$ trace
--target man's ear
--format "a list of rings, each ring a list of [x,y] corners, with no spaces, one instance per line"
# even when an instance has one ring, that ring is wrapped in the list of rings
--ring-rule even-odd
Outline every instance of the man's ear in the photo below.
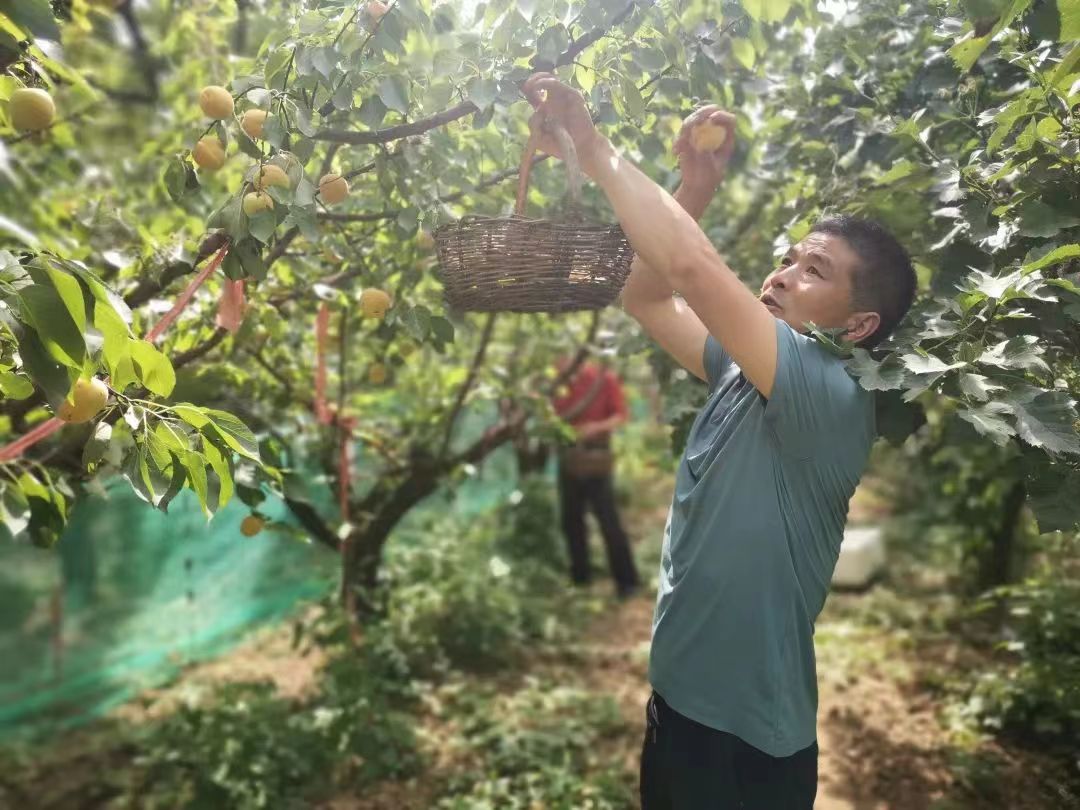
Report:
[[[854,343],[859,343],[874,333],[878,328],[881,322],[881,318],[878,312],[859,312],[849,315],[845,325],[847,339]]]

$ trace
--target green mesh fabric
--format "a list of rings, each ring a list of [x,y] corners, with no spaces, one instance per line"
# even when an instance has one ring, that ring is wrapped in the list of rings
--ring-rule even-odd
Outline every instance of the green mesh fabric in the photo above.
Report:
[[[57,549],[45,550],[8,544],[0,548],[0,740],[45,735],[97,718],[144,689],[170,680],[183,666],[218,655],[236,645],[252,628],[288,617],[303,602],[323,595],[336,585],[339,557],[325,548],[299,540],[294,534],[267,530],[249,539],[240,534],[239,525],[249,508],[235,500],[207,523],[193,495],[183,491],[165,515],[143,504],[120,480],[106,485],[107,497],[93,496],[80,502]],[[436,493],[408,516],[397,533],[404,539],[419,536],[425,513],[435,510],[475,514],[506,498],[514,486],[512,453],[504,447],[451,493]],[[293,521],[284,504],[267,499],[259,509],[273,520]],[[329,509],[333,498],[324,491]]]

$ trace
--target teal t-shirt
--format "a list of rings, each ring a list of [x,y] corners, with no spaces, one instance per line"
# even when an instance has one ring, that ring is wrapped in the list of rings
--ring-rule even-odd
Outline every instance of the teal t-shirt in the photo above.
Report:
[[[777,319],[778,361],[773,391],[768,401],[756,390],[714,338],[708,337],[703,355],[710,393],[692,428],[677,473],[673,499],[664,534],[649,667],[650,684],[674,710],[697,722],[732,734],[772,756],[789,756],[816,741],[817,685],[813,639],[814,621],[823,607],[842,538],[849,500],[865,467],[874,435],[873,399],[847,372],[844,363],[816,342]]]

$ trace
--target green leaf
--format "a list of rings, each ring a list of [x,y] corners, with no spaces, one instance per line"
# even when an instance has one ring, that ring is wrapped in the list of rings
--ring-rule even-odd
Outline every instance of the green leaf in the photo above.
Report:
[[[737,38],[733,40],[731,45],[732,53],[738,63],[748,70],[753,70],[756,60],[756,52],[753,45],[748,39],[742,38]]]
[[[1028,19],[1032,35],[1036,39],[1044,39],[1061,42],[1080,40],[1080,0],[1043,0]]]
[[[1080,520],[1080,472],[1038,451],[1027,450],[1022,458],[1030,505],[1038,523],[1040,532],[1073,531]]]
[[[1035,261],[1023,265],[1020,270],[1025,275],[1042,269],[1046,267],[1064,262],[1070,259],[1080,257],[1080,244],[1073,243],[1059,247]]]
[[[542,62],[547,63],[548,67],[553,67],[562,53],[569,46],[569,36],[565,26],[559,24],[548,28],[537,38],[536,47],[536,56]]]
[[[1051,453],[1071,453],[1080,454],[1080,438],[1077,433],[1077,415],[1074,402],[1065,391],[1043,391],[1034,396],[1028,395],[1009,400],[1016,415],[1016,429],[1022,439],[1035,447],[1042,448]]]
[[[49,354],[58,361],[70,367],[81,367],[85,354],[85,344],[81,330],[74,322],[67,307],[55,287],[39,284],[35,284],[22,289],[19,294],[25,321],[32,325]]]
[[[1018,214],[1021,234],[1026,236],[1047,237],[1055,236],[1059,231],[1080,224],[1080,218],[1054,208],[1039,200],[1032,199],[1023,203],[1019,208]]]
[[[60,269],[56,268],[50,263],[46,263],[45,268],[47,273],[77,328],[82,332],[86,329],[86,310],[82,287],[76,278]]]
[[[129,344],[132,357],[136,365],[140,381],[149,390],[158,396],[167,397],[173,390],[176,380],[172,365],[168,358],[147,341],[130,339]]]
[[[644,101],[634,81],[625,75],[621,77],[621,89],[626,112],[631,118],[640,118],[644,113]]]
[[[230,255],[234,255],[239,262],[245,274],[253,277],[258,280],[265,279],[267,272],[267,268],[258,245],[253,240],[246,240],[234,246],[230,251]]]
[[[233,491],[232,461],[226,454],[221,452],[219,448],[210,441],[204,441],[203,452],[206,458],[219,481],[217,505],[209,511],[213,512],[225,506],[231,499]]]
[[[466,91],[468,99],[474,103],[478,109],[482,110],[492,104],[497,96],[498,88],[494,79],[486,77],[476,76],[469,80],[466,86]]]
[[[903,385],[905,378],[905,370],[891,356],[884,361],[879,363],[865,349],[855,348],[852,357],[846,364],[850,372],[856,376],[864,389],[872,391],[884,391],[898,389]]]
[[[268,88],[283,89],[285,78],[285,69],[293,56],[294,48],[283,46],[276,49],[267,59],[264,69],[265,83]]]
[[[415,339],[421,342],[425,340],[431,327],[431,321],[430,312],[426,307],[420,306],[416,306],[406,311],[401,318],[403,325],[408,333]]]
[[[208,484],[206,470],[207,461],[201,454],[193,451],[183,452],[180,457],[187,472],[187,478],[191,488],[196,494],[205,515],[209,516],[211,512],[208,502]]]
[[[247,218],[242,209],[242,199],[238,196],[230,198],[228,202],[212,214],[207,223],[208,229],[224,229],[234,243],[238,243],[247,236]]]
[[[265,210],[248,217],[248,231],[253,238],[264,244],[269,241],[275,230],[277,225],[275,213],[269,210]]]
[[[0,374],[0,391],[6,399],[21,400],[30,396],[34,390],[32,382],[23,375],[12,372],[4,372]]]
[[[254,435],[244,423],[233,415],[227,412],[214,409],[205,409],[204,413],[211,418],[213,426],[219,430],[226,444],[240,454],[255,461],[259,461],[259,453],[258,444]]]
[[[960,375],[960,386],[962,391],[969,396],[979,401],[985,402],[989,399],[993,391],[998,390],[1002,390],[1004,386],[995,383],[985,376],[971,373],[964,373]]]
[[[455,332],[453,324],[448,320],[440,316],[433,316],[430,322],[432,333],[440,344],[450,344],[454,342],[455,338]]]
[[[168,162],[162,176],[162,181],[171,200],[178,202],[191,192],[197,190],[200,186],[198,176],[191,164],[181,156],[177,155]]]
[[[937,374],[966,365],[961,361],[948,364],[934,356],[925,356],[913,353],[906,353],[901,358],[905,367],[912,373],[917,375],[928,374]]]
[[[406,79],[397,75],[387,75],[378,84],[377,93],[384,105],[389,109],[394,110],[404,115],[408,112],[409,85]]]
[[[785,17],[792,4],[792,0],[742,0],[741,4],[745,10],[753,19],[765,22],[781,22]]]
[[[996,20],[988,30],[983,26],[976,24],[975,29],[964,39],[956,43],[948,52],[963,72],[969,71],[996,35],[1031,5],[1032,0],[1013,0],[1000,12],[1000,16],[990,14],[991,18],[997,16]],[[982,3],[984,7],[988,4]]]
[[[990,402],[975,409],[965,409],[958,412],[960,417],[974,426],[979,433],[989,438],[1000,446],[1004,446],[1015,433],[1014,429],[1003,417],[1012,413],[1012,409],[1008,404],[1000,402]]]
[[[1040,356],[1043,350],[1038,344],[1038,338],[1031,335],[1020,335],[1011,339],[1003,341],[991,348],[984,351],[978,359],[979,363],[992,365],[1003,368],[1034,369],[1045,371],[1048,367]]]
[[[0,0],[0,13],[4,14],[13,22],[21,28],[35,37],[59,42],[61,38],[60,29],[55,20],[49,0]]]
[[[113,429],[112,425],[104,421],[99,421],[95,427],[94,433],[84,446],[82,457],[82,466],[88,469],[102,460],[108,451],[112,439]]]

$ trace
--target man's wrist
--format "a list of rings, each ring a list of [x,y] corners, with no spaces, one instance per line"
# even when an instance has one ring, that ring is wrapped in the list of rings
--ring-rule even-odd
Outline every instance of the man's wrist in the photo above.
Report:
[[[713,185],[709,183],[694,182],[690,183],[684,180],[677,189],[673,196],[694,219],[698,219],[702,216],[718,190],[719,184]]]
[[[598,176],[605,168],[609,168],[618,159],[618,154],[611,142],[598,131],[594,131],[592,145],[586,150],[582,150],[584,154],[579,154],[579,162],[582,171],[593,180],[598,180]]]

